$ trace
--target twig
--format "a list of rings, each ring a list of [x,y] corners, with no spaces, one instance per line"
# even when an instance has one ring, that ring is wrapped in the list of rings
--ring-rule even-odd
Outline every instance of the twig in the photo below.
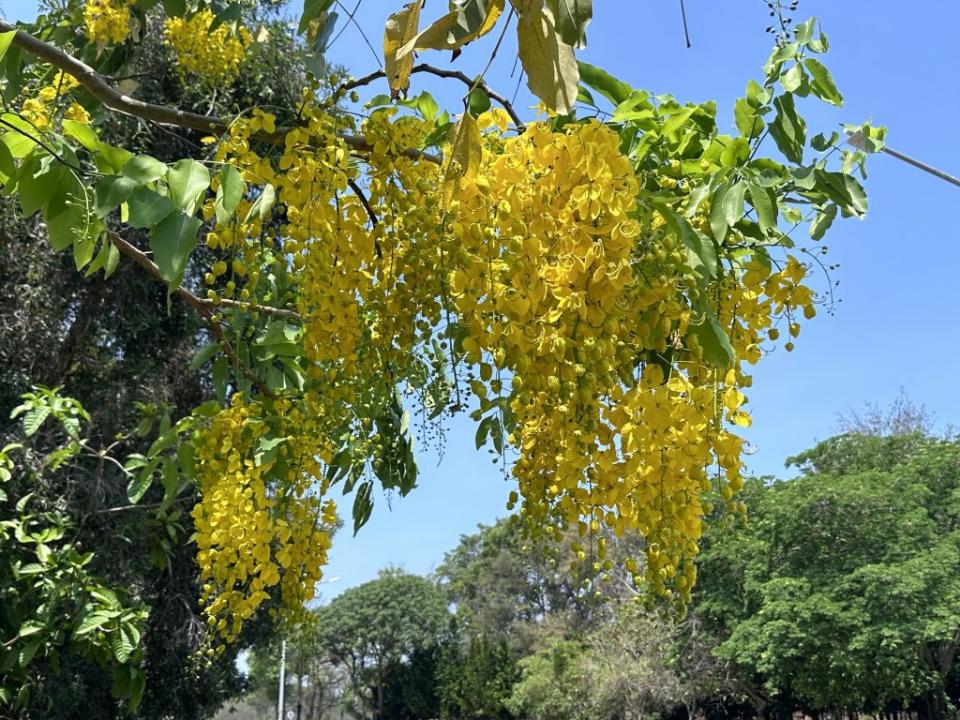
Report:
[[[478,83],[461,71],[449,70],[435,67],[425,63],[421,63],[412,68],[411,73],[427,73],[443,78],[456,79],[468,87],[481,89],[493,100],[504,108],[513,121],[519,133],[525,132],[526,126],[514,108],[512,102],[502,95],[491,89],[489,85],[481,79]],[[378,70],[358,79],[352,80],[340,86],[337,90],[346,91],[367,85],[386,76],[383,70]]]
[[[214,314],[209,303],[200,298],[181,285],[176,288],[176,293],[188,304],[196,310],[207,323],[212,333],[219,343],[225,355],[230,358],[248,380],[265,396],[273,399],[277,396],[265,383],[242,362],[227,338],[219,321],[215,319]],[[111,231],[107,233],[111,242],[123,253],[161,282],[166,283],[158,267],[147,255],[116,233]]]
[[[358,198],[365,210],[374,228],[376,227],[379,221],[368,199],[359,184],[352,178],[347,178],[348,185]],[[383,258],[382,249],[378,240],[374,237],[374,249],[379,260]]]
[[[682,20],[684,35],[687,48],[691,48],[691,44],[688,27],[687,18],[685,10],[685,4],[684,0],[680,0],[680,5]]]
[[[252,312],[259,312],[264,314],[288,319],[298,322],[302,322],[302,318],[300,314],[295,311],[287,309],[222,298],[217,302],[220,306]],[[209,308],[217,306],[212,300],[199,298],[201,302]]]
[[[59,49],[27,33],[0,19],[0,32],[17,31],[12,44],[71,75],[98,100],[106,107],[116,112],[163,125],[178,127],[205,133],[222,134],[228,132],[231,124],[228,119],[200,114],[137,100],[121,93],[108,83],[106,79],[90,66]],[[373,147],[364,136],[341,133],[339,138],[354,151],[360,153],[369,153]],[[253,136],[257,140],[275,145],[282,144],[289,128],[279,128],[273,133],[262,131]],[[412,159],[422,159],[439,164],[442,159],[414,148],[403,150],[401,154]]]

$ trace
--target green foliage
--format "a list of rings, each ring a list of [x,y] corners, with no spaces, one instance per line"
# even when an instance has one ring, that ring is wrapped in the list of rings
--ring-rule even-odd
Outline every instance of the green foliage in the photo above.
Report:
[[[507,708],[514,684],[520,678],[516,659],[505,638],[493,639],[485,635],[471,637],[466,643],[456,643],[445,646],[442,651],[437,676],[437,691],[441,708],[447,717],[461,719],[483,718],[491,720],[509,720],[514,716]]]
[[[87,659],[111,670],[113,695],[126,699],[129,709],[136,709],[143,696],[144,680],[141,636],[148,609],[123,589],[109,584],[89,571],[95,553],[84,552],[66,536],[74,531],[69,518],[54,508],[47,509],[31,491],[15,500],[0,486],[0,584],[3,600],[0,610],[0,705],[24,712],[31,706],[51,706],[44,689],[71,656]],[[55,420],[68,441],[37,463],[51,473],[82,451],[81,421],[90,418],[77,401],[59,396],[56,390],[39,388],[23,397],[25,402],[13,411],[13,417],[21,416],[24,436],[36,436],[47,419]],[[31,449],[10,443],[0,451],[0,483],[7,485],[18,476],[31,476]],[[28,485],[39,484],[41,477],[33,476]],[[14,460],[14,452],[22,456],[21,464]]]
[[[793,460],[807,468],[807,475],[767,487],[757,483],[749,493],[750,520],[745,529],[715,536],[705,556],[697,609],[720,636],[717,654],[733,662],[755,690],[772,698],[789,696],[815,710],[855,706],[871,712],[893,702],[909,703],[923,697],[940,707],[956,649],[956,631],[960,624],[960,505],[960,443],[908,436],[874,437],[850,434],[831,439]]]
[[[449,625],[450,617],[442,597],[432,583],[424,578],[394,570],[382,571],[377,579],[346,591],[318,612],[319,642],[324,650],[340,667],[347,676],[350,689],[360,712],[370,712],[374,718],[382,717],[388,672],[418,651],[429,650]]]

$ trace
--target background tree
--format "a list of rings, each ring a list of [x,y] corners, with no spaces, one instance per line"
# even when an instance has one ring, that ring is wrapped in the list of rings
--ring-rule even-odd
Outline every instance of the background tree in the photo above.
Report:
[[[423,660],[417,652],[429,651],[438,643],[448,629],[450,617],[442,597],[431,582],[424,578],[395,570],[386,570],[375,580],[345,591],[318,613],[319,641],[321,646],[345,673],[349,688],[352,692],[353,708],[359,718],[384,719],[385,698],[391,671],[396,675],[398,665]]]

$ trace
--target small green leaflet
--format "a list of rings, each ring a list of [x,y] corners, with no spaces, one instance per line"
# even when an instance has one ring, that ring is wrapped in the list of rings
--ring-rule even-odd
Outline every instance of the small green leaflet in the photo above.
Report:
[[[828,69],[820,62],[814,58],[807,58],[802,62],[813,78],[811,85],[811,89],[815,95],[826,102],[838,106],[843,105],[843,97],[839,91]]]
[[[163,178],[168,169],[164,163],[149,156],[139,155],[128,160],[123,169],[123,175],[131,179],[139,185],[150,183]]]
[[[320,17],[320,15],[332,6],[334,0],[305,0],[303,12],[301,16],[298,28],[298,34],[302,34],[307,31],[312,21]]]
[[[262,223],[269,219],[275,200],[276,193],[273,185],[268,183],[264,187],[261,193],[248,212],[244,222],[249,223],[252,219],[259,218]]]
[[[172,201],[167,197],[145,187],[137,187],[127,201],[128,206],[129,224],[136,228],[150,228],[158,224],[168,216],[174,210]]]
[[[4,33],[0,33],[0,59],[2,59],[11,45],[17,32],[15,29]]]
[[[771,189],[758,186],[754,184],[748,184],[749,195],[751,203],[756,210],[758,217],[758,221],[762,229],[766,231],[776,228],[777,222],[778,206],[775,195]]]

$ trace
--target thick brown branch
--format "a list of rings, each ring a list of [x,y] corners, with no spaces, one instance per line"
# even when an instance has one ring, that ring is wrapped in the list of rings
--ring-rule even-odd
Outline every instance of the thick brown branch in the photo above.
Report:
[[[231,122],[227,119],[210,116],[146,102],[132,98],[116,90],[106,79],[90,66],[59,49],[19,29],[13,41],[13,45],[70,74],[87,90],[106,107],[116,112],[166,126],[171,126],[213,134],[223,134],[228,131]],[[341,134],[341,138],[354,152],[363,153],[371,151],[372,147],[365,137],[357,135]],[[282,128],[273,133],[260,132],[255,136],[258,140],[274,144],[282,144],[287,129]],[[439,163],[441,158],[412,148],[403,151],[403,156]],[[9,32],[18,28],[0,19],[0,32]]]
[[[179,297],[196,310],[207,323],[212,333],[220,344],[224,354],[232,360],[235,365],[250,382],[264,395],[271,398],[276,397],[272,390],[254,373],[241,361],[226,336],[220,323],[215,317],[210,304],[182,286],[178,286],[176,292]],[[109,239],[118,249],[122,253],[131,259],[154,277],[162,282],[166,283],[157,265],[144,253],[115,232],[108,232]]]
[[[504,96],[493,90],[482,78],[472,79],[463,72],[440,68],[424,63],[413,66],[411,73],[425,73],[434,75],[438,77],[458,80],[469,88],[477,88],[483,91],[494,101],[501,105],[511,118],[518,132],[525,132],[526,126],[510,101]],[[346,91],[367,85],[386,76],[384,71],[380,70],[350,81],[340,86],[339,90]]]

